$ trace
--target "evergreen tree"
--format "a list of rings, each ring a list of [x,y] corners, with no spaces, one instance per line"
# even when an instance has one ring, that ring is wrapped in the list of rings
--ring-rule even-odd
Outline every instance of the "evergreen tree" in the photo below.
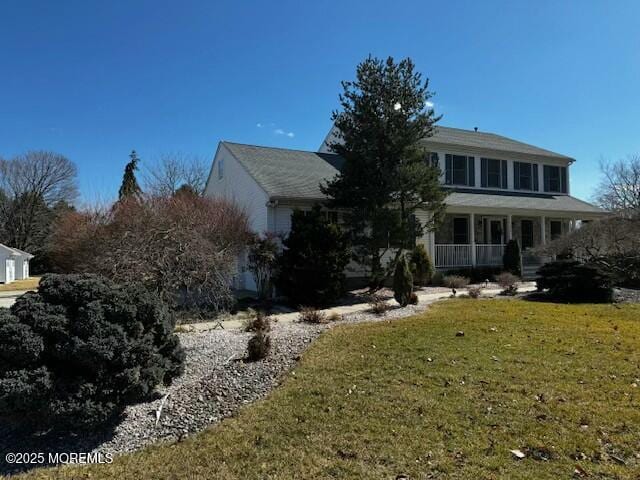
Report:
[[[393,285],[394,297],[399,304],[403,307],[408,306],[413,290],[413,278],[406,258],[403,254],[396,263],[393,281]]]
[[[130,160],[125,167],[122,184],[119,190],[119,199],[139,196],[142,192],[135,175],[136,170],[138,170],[138,165],[139,159],[134,149],[130,155]]]
[[[439,169],[431,164],[428,153],[420,144],[421,140],[433,134],[435,124],[438,120],[429,101],[433,94],[428,89],[428,80],[422,80],[421,74],[414,71],[414,64],[409,58],[396,63],[390,56],[386,61],[370,57],[357,66],[356,80],[342,82],[343,92],[339,98],[342,110],[334,112],[332,117],[339,139],[329,146],[345,160],[339,175],[322,187],[332,207],[343,208],[350,212],[346,219],[349,227],[355,260],[369,267],[372,287],[378,287],[385,275],[381,265],[381,258],[387,248],[396,247],[395,264],[404,250],[411,248],[416,238],[426,231],[434,229],[444,213],[444,192],[439,183]],[[417,209],[429,211],[433,214],[427,222],[421,223],[414,215]]]
[[[278,261],[279,271],[275,284],[293,304],[318,306],[330,303],[336,300],[345,292],[345,276],[344,271],[349,261],[348,238],[338,225],[329,222],[323,215],[318,205],[310,211],[295,211],[292,216],[292,224],[290,233],[283,241],[283,251]]]
[[[507,242],[503,256],[503,266],[506,271],[518,276],[521,276],[522,268],[522,261],[520,248],[517,240],[513,239]]]

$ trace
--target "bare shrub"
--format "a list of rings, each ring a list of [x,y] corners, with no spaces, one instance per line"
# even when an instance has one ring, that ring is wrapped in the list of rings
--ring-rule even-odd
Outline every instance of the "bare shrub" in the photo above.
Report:
[[[312,307],[300,307],[299,319],[301,322],[313,324],[322,324],[327,323],[328,320],[326,315],[322,312]]]
[[[473,299],[477,299],[481,296],[482,288],[482,287],[477,286],[473,286],[468,288],[468,296]]]
[[[332,312],[332,313],[328,315],[327,320],[329,322],[337,322],[343,320],[343,316],[340,314],[336,312]]]
[[[273,287],[273,279],[275,274],[279,247],[277,241],[277,237],[271,233],[266,233],[262,235],[254,234],[248,244],[248,270],[252,273],[256,286],[259,300],[267,300],[271,298]]]
[[[97,208],[92,211],[72,212],[62,217],[53,232],[51,255],[59,269],[74,272],[98,272],[118,282],[139,281],[176,307],[199,307],[217,310],[228,308],[233,300],[230,288],[232,276],[237,273],[237,257],[246,243],[248,226],[246,214],[235,205],[222,200],[208,199],[189,194],[170,197],[130,198],[118,202],[110,208]]]
[[[261,311],[257,311],[255,316],[248,318],[245,322],[243,326],[244,331],[248,332],[252,332],[263,331],[267,332],[271,330],[271,318]]]
[[[381,316],[386,314],[390,307],[386,300],[382,297],[378,295],[372,295],[369,300],[369,304],[371,312],[377,315]]]
[[[520,283],[520,278],[513,274],[509,272],[503,272],[495,277],[496,282],[503,288],[503,294],[508,295],[513,295],[517,293],[518,287],[519,281]]]
[[[443,285],[451,289],[454,296],[456,295],[458,289],[465,288],[470,282],[469,278],[457,275],[448,275],[443,278]]]
[[[583,224],[576,230],[548,244],[544,248],[538,249],[541,254],[556,255],[560,258],[572,258],[582,262],[598,266],[612,275],[615,284],[637,288],[640,287],[640,218],[612,217]]]

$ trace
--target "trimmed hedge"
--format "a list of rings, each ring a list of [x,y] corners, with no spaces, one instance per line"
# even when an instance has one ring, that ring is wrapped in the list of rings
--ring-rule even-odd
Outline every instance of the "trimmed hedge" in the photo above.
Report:
[[[93,427],[117,418],[127,405],[148,398],[159,383],[168,384],[182,373],[185,354],[174,331],[175,319],[166,306],[154,295],[135,285],[119,286],[98,275],[47,275],[42,278],[37,293],[28,293],[20,297],[10,310],[0,308],[0,416],[23,423],[76,430]]]
[[[584,264],[575,260],[558,260],[544,265],[538,270],[537,289],[542,290],[548,289],[551,296],[555,299],[570,302],[577,302],[602,303],[611,302],[613,298],[613,281],[610,274],[597,265],[593,264]]]

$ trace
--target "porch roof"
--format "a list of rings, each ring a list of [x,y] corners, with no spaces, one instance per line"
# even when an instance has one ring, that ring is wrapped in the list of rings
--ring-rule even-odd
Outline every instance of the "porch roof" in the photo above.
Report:
[[[448,207],[483,208],[497,210],[520,210],[524,212],[536,211],[566,214],[586,215],[590,217],[606,215],[608,212],[592,204],[568,195],[556,195],[537,193],[522,193],[507,191],[493,191],[485,192],[476,190],[472,191],[465,189],[454,189],[446,199],[446,203]]]

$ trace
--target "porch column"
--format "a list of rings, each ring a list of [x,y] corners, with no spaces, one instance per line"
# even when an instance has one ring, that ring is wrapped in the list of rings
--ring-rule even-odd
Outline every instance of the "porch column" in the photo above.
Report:
[[[476,264],[476,254],[475,231],[475,214],[470,212],[470,220],[469,224],[470,228],[469,236],[471,248],[471,261],[473,266],[477,265]]]
[[[511,239],[513,238],[512,231],[512,215],[508,213],[507,218],[506,231],[507,237],[507,241],[513,240]]]
[[[541,218],[541,244],[544,245],[546,244],[546,218],[547,217],[543,216]]]
[[[430,231],[427,236],[428,240],[428,252],[432,262],[435,262],[435,233],[434,231]]]

